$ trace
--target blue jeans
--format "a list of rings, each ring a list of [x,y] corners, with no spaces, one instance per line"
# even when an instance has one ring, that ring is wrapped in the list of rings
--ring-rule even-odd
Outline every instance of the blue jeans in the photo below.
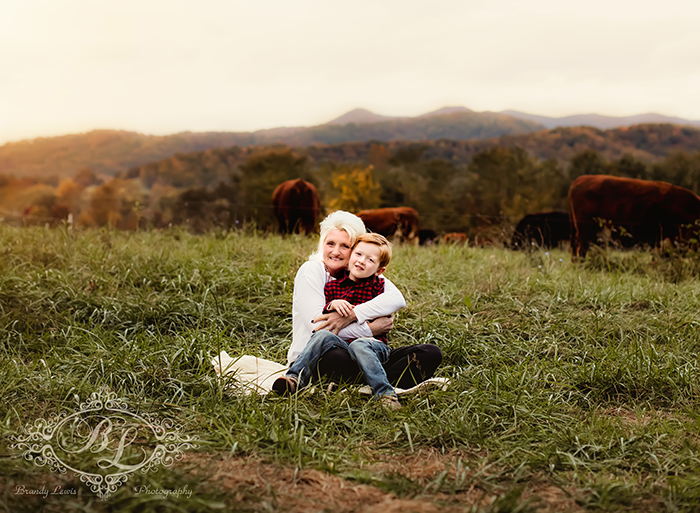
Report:
[[[325,353],[331,349],[336,348],[346,350],[350,355],[364,375],[364,379],[371,388],[375,396],[395,395],[394,389],[389,382],[383,364],[388,361],[390,351],[387,344],[372,338],[361,338],[349,343],[329,331],[323,330],[317,332],[312,336],[302,352],[292,364],[286,374],[297,379],[299,388],[306,386],[310,380],[312,371]]]

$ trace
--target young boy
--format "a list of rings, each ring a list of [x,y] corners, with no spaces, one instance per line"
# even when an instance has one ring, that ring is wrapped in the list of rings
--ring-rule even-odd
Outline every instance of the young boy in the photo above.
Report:
[[[357,339],[347,342],[329,331],[321,330],[314,334],[302,352],[283,377],[278,378],[273,385],[272,390],[280,394],[292,393],[308,384],[311,372],[325,352],[334,347],[346,349],[363,373],[374,394],[387,406],[394,409],[400,407],[394,389],[389,382],[382,364],[388,360],[389,349],[386,337]],[[342,316],[350,315],[354,306],[369,301],[384,291],[384,280],[381,276],[392,256],[391,245],[382,235],[369,233],[358,237],[352,250],[346,275],[326,284],[324,291],[327,304],[324,311],[336,310]]]

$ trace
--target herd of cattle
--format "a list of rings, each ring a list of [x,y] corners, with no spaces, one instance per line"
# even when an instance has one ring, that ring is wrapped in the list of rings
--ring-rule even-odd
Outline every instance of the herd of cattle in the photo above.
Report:
[[[571,184],[568,195],[569,212],[550,211],[526,215],[516,226],[510,244],[512,249],[523,249],[535,247],[554,248],[566,240],[570,243],[572,260],[584,259],[591,243],[595,243],[601,231],[606,230],[623,247],[645,246],[658,247],[667,239],[674,241],[688,240],[698,228],[694,223],[700,219],[700,197],[688,190],[668,183],[602,175],[586,175],[576,178]],[[314,233],[321,213],[321,203],[316,187],[305,181],[297,179],[281,183],[273,193],[273,209],[282,233]],[[419,230],[419,213],[410,206],[359,211],[357,215],[362,218],[368,230],[411,243],[438,242],[437,234],[431,230]],[[464,233],[448,233],[440,239],[444,243],[464,243],[468,239]]]

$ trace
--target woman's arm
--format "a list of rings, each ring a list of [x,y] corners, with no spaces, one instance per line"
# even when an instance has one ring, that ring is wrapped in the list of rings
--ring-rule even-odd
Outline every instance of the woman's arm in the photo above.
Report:
[[[401,293],[391,281],[384,278],[385,285],[384,292],[367,302],[355,306],[351,316],[343,317],[334,312],[321,315],[315,318],[314,329],[325,329],[337,333],[342,339],[349,340],[384,335],[393,328],[393,319],[391,315],[405,306],[405,301]],[[374,323],[368,324],[368,320],[377,319]],[[350,324],[354,320],[358,321]]]
[[[358,323],[363,323],[368,320],[391,315],[405,306],[406,304],[403,296],[396,286],[388,279],[384,277],[384,292],[371,300],[355,306],[354,311]]]
[[[372,330],[366,322],[360,323],[355,322],[354,309],[348,317],[342,317],[336,312],[321,315],[326,304],[324,290],[325,284],[328,277],[322,262],[316,261],[307,261],[300,267],[295,278],[293,294],[292,317],[293,324],[292,343],[288,351],[288,362],[293,362],[308,342],[315,330],[326,329],[336,332],[342,339],[349,340],[373,336]],[[319,317],[330,319],[330,323],[323,321],[311,322]]]
[[[315,328],[312,320],[321,313],[325,304],[324,288],[326,279],[326,273],[322,262],[314,261],[304,262],[297,272],[294,283],[292,311],[293,333],[292,343],[288,351],[288,362],[293,362],[308,342]]]

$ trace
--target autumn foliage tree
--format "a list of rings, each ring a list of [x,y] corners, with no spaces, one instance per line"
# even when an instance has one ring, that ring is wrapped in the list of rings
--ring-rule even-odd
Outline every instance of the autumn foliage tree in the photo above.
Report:
[[[356,212],[365,209],[371,209],[379,207],[381,200],[381,188],[378,182],[374,178],[372,165],[364,167],[344,166],[338,166],[334,171],[332,177],[332,183],[335,190],[335,195],[331,200],[329,204],[331,210],[345,210],[351,212]]]
[[[102,183],[102,180],[98,178],[96,174],[89,168],[86,167],[79,170],[73,177],[73,181],[84,188],[93,185],[98,185]]]
[[[144,206],[146,199],[136,182],[127,180],[114,179],[99,186],[93,191],[89,199],[87,208],[82,211],[78,220],[80,225],[88,227],[100,227],[105,226],[118,229],[133,230],[138,229],[141,216],[140,212]]]
[[[76,220],[82,208],[82,198],[85,187],[68,177],[60,182],[57,188],[56,194],[58,203],[66,206],[71,214],[76,218]]]

